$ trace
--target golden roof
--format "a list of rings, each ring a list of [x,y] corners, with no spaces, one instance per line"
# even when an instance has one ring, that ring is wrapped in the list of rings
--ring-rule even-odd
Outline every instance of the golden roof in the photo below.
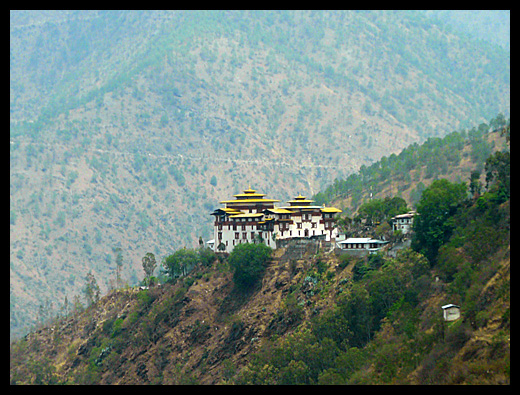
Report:
[[[300,203],[298,204],[305,203],[311,203],[315,201],[313,200],[307,200],[306,197],[300,194],[293,200],[288,201],[289,204],[290,202],[292,206],[292,203]]]
[[[257,203],[261,202],[268,203],[279,202],[279,200],[273,199],[266,199],[262,198],[267,194],[258,193],[253,189],[249,185],[249,188],[243,191],[243,193],[232,195],[237,199],[233,200],[224,200],[219,203]]]
[[[220,201],[220,203],[260,203],[258,202],[265,203],[269,203],[278,202],[281,200],[271,199],[266,199],[260,198],[262,199],[242,199],[228,200]]]
[[[343,211],[334,207],[327,207],[325,208],[321,208],[320,211],[324,213],[340,213]]]
[[[243,212],[242,211],[231,208],[221,208],[220,210],[227,212],[225,213],[234,214],[243,214]]]
[[[299,209],[310,210],[314,210],[323,208],[320,206],[300,205],[290,205],[292,206],[287,206],[281,207],[282,209],[291,210]]]
[[[237,194],[233,195],[234,197],[241,198],[258,197],[262,197],[267,195],[265,194],[255,193],[251,193],[245,194],[246,193],[242,194]]]
[[[211,215],[222,215],[222,212],[228,215],[232,215],[243,214],[243,212],[242,211],[230,208],[219,208],[215,210]]]
[[[233,195],[235,197],[252,197],[254,196],[258,197],[265,196],[265,194],[257,193],[256,194],[256,190],[251,189],[250,185],[249,188],[243,191],[245,193]]]
[[[272,212],[276,214],[292,214],[292,212],[286,209],[280,208],[274,208],[270,209],[271,208],[265,210],[268,211]]]

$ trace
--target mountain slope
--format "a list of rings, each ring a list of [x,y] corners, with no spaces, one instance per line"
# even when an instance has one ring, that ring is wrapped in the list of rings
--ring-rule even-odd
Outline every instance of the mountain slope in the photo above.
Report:
[[[451,31],[418,13],[380,12],[134,11],[12,11],[10,58],[10,229],[11,325],[13,334],[23,333],[38,320],[39,304],[58,305],[80,293],[86,274],[93,271],[104,294],[114,285],[116,247],[123,250],[123,280],[134,285],[141,277],[141,258],[150,250],[161,258],[180,246],[195,246],[199,237],[210,238],[211,222],[208,214],[219,202],[249,185],[284,201],[301,192],[309,196],[390,152],[397,153],[409,144],[482,122],[500,112],[509,114],[509,52],[497,47],[483,46]]]
[[[234,287],[232,269],[224,256],[207,260],[188,275],[146,290],[125,287],[114,291],[86,309],[77,304],[73,313],[10,344],[10,380],[12,384],[72,383],[77,384],[153,383],[158,384],[221,383],[256,384],[510,384],[510,185],[509,152],[507,148],[487,156],[486,189],[472,187],[472,197],[461,196],[450,214],[443,213],[445,239],[432,260],[411,249],[402,249],[392,257],[383,253],[358,259],[348,255],[339,256],[316,244],[302,248],[298,243],[275,251],[260,282],[244,293]],[[441,307],[448,302],[461,306],[461,318],[451,323],[443,322]],[[419,216],[427,218],[425,199],[432,195],[424,193],[418,206]],[[423,250],[416,237],[412,236],[414,249]],[[450,181],[435,184],[450,186]]]
[[[235,291],[227,264],[216,261],[209,267],[198,267],[189,277],[148,290],[124,289],[114,291],[81,313],[76,313],[28,335],[11,345],[10,384],[42,384],[57,383],[80,384],[296,384],[310,383],[331,384],[508,384],[510,380],[509,367],[509,297],[510,267],[509,248],[507,243],[485,259],[489,268],[477,268],[468,285],[440,280],[438,270],[428,270],[422,255],[407,251],[393,260],[385,258],[384,264],[359,281],[353,277],[353,272],[364,260],[338,258],[332,254],[299,251],[277,250],[260,285],[246,294]],[[441,306],[462,296],[463,318],[452,324],[443,324]],[[380,307],[379,317],[372,323],[366,320],[374,315],[374,306]],[[344,308],[350,309],[348,321],[342,316]],[[349,342],[336,343],[347,335]]]

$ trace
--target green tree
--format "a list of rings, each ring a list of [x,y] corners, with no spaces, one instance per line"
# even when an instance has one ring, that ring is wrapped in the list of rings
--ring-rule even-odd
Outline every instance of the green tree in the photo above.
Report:
[[[442,244],[448,241],[454,229],[455,225],[451,219],[460,205],[465,200],[467,193],[467,186],[463,183],[452,183],[444,178],[440,180],[436,180],[427,188],[423,192],[417,207],[418,216],[415,217],[414,222],[415,237],[412,241],[412,248],[416,251],[421,253],[427,257],[431,265],[436,263],[438,251]]]
[[[482,185],[480,181],[479,182],[480,176],[480,172],[478,171],[473,171],[470,176],[470,183],[469,185],[470,193],[474,198],[479,196],[481,192],[482,188]]]
[[[272,252],[272,248],[262,243],[259,244],[247,243],[236,245],[229,257],[229,262],[234,272],[233,277],[234,283],[237,288],[241,290],[245,290],[255,285],[262,277],[265,271],[265,267],[271,256]]]
[[[151,278],[156,267],[156,259],[154,254],[150,252],[148,252],[142,259],[142,263],[143,269],[145,273],[145,279],[149,282],[150,278]]]
[[[216,255],[210,248],[206,247],[207,248],[199,248],[197,251],[198,259],[200,264],[205,267],[209,267],[215,261],[216,257]]]
[[[173,279],[177,277],[184,276],[195,266],[199,263],[199,257],[195,250],[183,248],[168,256],[164,258],[163,263],[163,267],[169,277]]]
[[[294,385],[309,384],[309,376],[310,370],[308,366],[301,360],[297,361],[291,360],[288,365],[281,369],[279,374],[280,378],[279,380],[279,384],[284,385]]]
[[[47,385],[60,384],[56,374],[56,370],[49,358],[44,357],[39,360],[35,360],[33,359],[29,360],[27,368],[29,372],[31,379],[30,383],[37,385]]]
[[[506,200],[510,197],[510,152],[497,152],[487,158],[485,165],[486,175],[486,187],[491,191],[497,194],[499,200],[502,202]]]
[[[116,286],[119,288],[121,285],[121,272],[123,264],[123,259],[122,250],[119,246],[115,249],[116,255]]]
[[[86,277],[85,281],[85,285],[83,290],[88,307],[89,306],[95,303],[99,300],[100,294],[100,290],[95,277],[90,270]]]
[[[358,219],[366,219],[368,224],[377,224],[389,219],[396,215],[405,213],[409,211],[406,201],[400,197],[386,197],[383,199],[374,198],[361,205],[358,211]]]

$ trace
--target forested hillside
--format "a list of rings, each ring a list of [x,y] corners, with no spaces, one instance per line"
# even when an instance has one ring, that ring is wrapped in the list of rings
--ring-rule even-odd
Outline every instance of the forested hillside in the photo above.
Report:
[[[141,258],[150,250],[160,259],[182,246],[192,247],[211,236],[211,212],[220,201],[249,185],[281,200],[288,199],[300,192],[311,196],[384,156],[398,153],[407,146],[459,130],[473,128],[502,112],[508,118],[510,109],[510,50],[474,39],[451,28],[421,12],[367,11],[10,11],[10,270],[11,336],[20,334],[58,312],[64,301],[80,297],[88,272],[96,276],[103,294],[117,285],[118,271],[123,283],[135,284],[142,279]]]
[[[352,174],[344,179],[336,178],[332,184],[313,197],[318,204],[327,204],[340,206],[348,213],[354,213],[361,203],[372,198],[382,198],[386,196],[401,196],[413,206],[418,202],[425,187],[438,178],[446,178],[455,182],[465,181],[473,175],[482,183],[485,178],[485,162],[491,153],[506,149],[506,139],[500,132],[509,121],[504,118],[502,113],[487,123],[483,122],[478,127],[474,127],[469,130],[454,131],[442,138],[436,137],[427,139],[422,145],[415,143],[405,148],[398,154],[385,155],[378,161],[368,166],[362,165],[357,173]]]
[[[499,132],[507,141],[507,147],[488,156],[484,165],[484,184],[474,175],[464,182],[451,182],[444,178],[434,180],[422,193],[418,202],[411,248],[399,249],[396,254],[389,254],[397,244],[390,243],[381,252],[361,257],[334,254],[316,244],[302,250],[288,247],[274,250],[264,244],[240,244],[229,254],[217,256],[205,248],[179,250],[165,259],[166,282],[154,287],[152,278],[148,279],[149,289],[121,288],[100,299],[94,292],[87,308],[75,305],[74,312],[10,344],[10,384],[510,384],[510,161],[509,124]],[[454,321],[444,321],[441,306],[453,303],[460,307],[461,317]]]

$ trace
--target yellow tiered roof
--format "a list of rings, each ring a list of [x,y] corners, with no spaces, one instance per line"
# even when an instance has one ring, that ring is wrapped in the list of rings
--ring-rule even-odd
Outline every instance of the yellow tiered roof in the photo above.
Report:
[[[266,209],[266,211],[268,211],[272,212],[276,214],[292,214],[292,212],[286,209],[280,208],[274,208],[270,209]]]
[[[334,207],[325,207],[310,205],[315,200],[308,199],[300,194],[298,196],[287,202],[291,205],[266,209],[275,214],[293,214],[295,211],[290,210],[302,210],[306,211],[319,209],[323,213],[340,213],[343,211]],[[278,202],[281,200],[273,199],[264,199],[265,194],[258,193],[250,187],[242,192],[244,193],[232,195],[236,198],[233,200],[225,200],[219,202],[222,204],[260,203],[271,203]],[[260,213],[250,213],[248,214],[228,206],[228,207],[220,209],[225,212],[233,218],[258,217],[264,215]]]
[[[271,199],[264,199],[265,194],[258,193],[250,187],[244,191],[244,193],[232,195],[237,199],[231,200],[225,200],[219,202],[221,203],[271,203],[278,202],[281,200]]]
[[[228,200],[220,201],[220,203],[261,203],[259,202],[268,203],[278,202],[281,200],[271,199],[237,199],[233,200]]]
[[[242,197],[262,197],[266,194],[256,193],[256,190],[251,189],[250,185],[249,188],[243,191],[245,192],[241,194],[232,195],[237,198]]]
[[[334,207],[326,207],[320,209],[320,211],[324,213],[340,213],[343,211]]]
[[[242,211],[231,208],[222,208],[219,210],[221,210],[227,213],[232,215],[239,214],[243,214],[243,212]]]
[[[300,195],[294,198],[296,199],[288,201],[288,203],[307,203],[311,203],[315,201],[313,200],[307,200],[306,197],[299,194]]]

